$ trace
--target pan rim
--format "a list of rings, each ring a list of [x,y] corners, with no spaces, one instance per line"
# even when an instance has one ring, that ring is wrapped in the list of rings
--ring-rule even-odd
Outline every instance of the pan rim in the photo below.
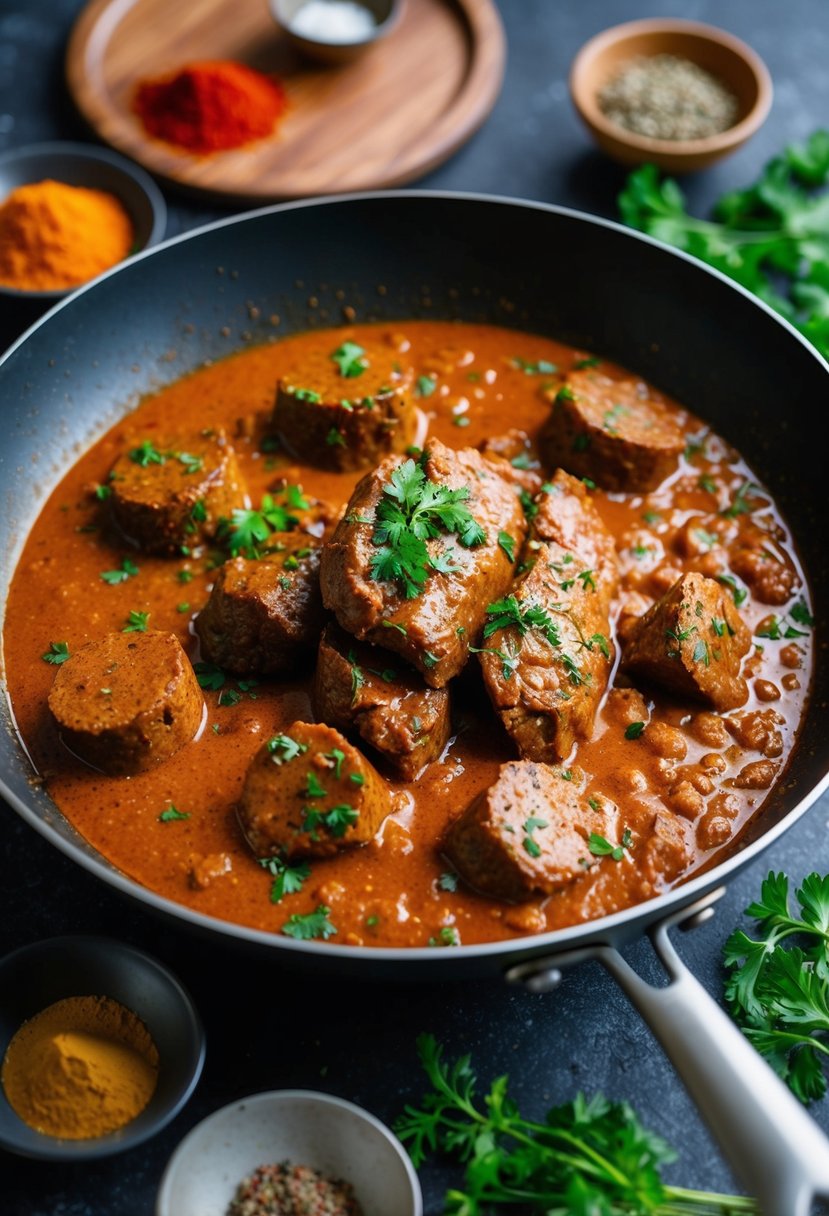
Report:
[[[21,798],[0,773],[0,794],[25,822],[71,860],[120,893],[159,914],[211,936],[277,951],[280,957],[324,958],[348,965],[422,963],[447,968],[463,961],[502,959],[506,965],[519,957],[551,955],[579,946],[618,941],[635,921],[644,928],[708,893],[755,860],[816,803],[829,786],[829,772],[772,826],[761,830],[757,838],[744,846],[736,845],[725,859],[665,892],[605,916],[540,934],[519,936],[499,941],[459,945],[443,951],[430,947],[353,946],[319,941],[301,941],[204,914],[152,891],[109,864],[101,854],[86,852],[93,846],[64,837]],[[164,254],[166,250],[227,228],[236,227],[284,212],[380,201],[385,205],[401,200],[422,200],[492,205],[548,213],[609,230],[651,246],[669,257],[678,258],[737,292],[788,332],[828,374],[829,363],[791,323],[738,283],[693,256],[613,220],[555,204],[479,192],[397,189],[353,192],[271,204],[216,220],[161,241],[80,287],[52,307],[19,336],[0,357],[0,372],[13,355],[41,328],[103,282],[130,270],[139,262]],[[9,718],[14,727],[14,714],[3,679]],[[17,745],[25,753],[24,745],[15,730]]]

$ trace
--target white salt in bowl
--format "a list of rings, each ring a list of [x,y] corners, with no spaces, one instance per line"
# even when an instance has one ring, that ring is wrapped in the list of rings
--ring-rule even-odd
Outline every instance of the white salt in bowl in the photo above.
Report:
[[[397,26],[402,14],[404,0],[270,0],[272,15],[289,41],[304,54],[320,62],[332,65],[343,65],[351,62],[388,35]]]
[[[168,1162],[158,1191],[155,1216],[225,1216],[239,1183],[261,1165],[285,1163],[308,1166],[329,1178],[351,1182],[363,1216],[423,1216],[423,1204],[419,1180],[406,1150],[390,1129],[371,1113],[354,1104],[326,1093],[306,1090],[283,1090],[259,1093],[225,1106],[196,1125],[183,1139]]]

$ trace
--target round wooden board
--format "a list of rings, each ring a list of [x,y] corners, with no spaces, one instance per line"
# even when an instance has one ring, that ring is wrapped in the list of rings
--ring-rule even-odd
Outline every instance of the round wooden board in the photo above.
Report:
[[[507,46],[500,17],[491,0],[407,0],[399,25],[355,62],[334,68],[311,63],[296,50],[273,20],[266,0],[189,0],[186,5],[163,0],[93,0],[80,13],[68,42],[65,67],[68,87],[83,117],[102,140],[169,182],[193,191],[257,203],[406,184],[445,161],[484,122],[501,89]],[[171,72],[188,62],[203,59],[235,59],[283,79],[289,104],[273,135],[231,151],[196,156],[150,137],[132,111],[131,100],[137,81]]]

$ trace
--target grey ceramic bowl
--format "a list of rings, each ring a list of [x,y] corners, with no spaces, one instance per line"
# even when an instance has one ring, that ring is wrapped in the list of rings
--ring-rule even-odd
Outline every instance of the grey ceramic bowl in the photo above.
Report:
[[[10,1041],[22,1023],[57,1001],[73,996],[105,995],[119,1002],[143,1019],[159,1052],[158,1084],[147,1106],[129,1125],[100,1138],[80,1140],[63,1140],[35,1131],[16,1115],[0,1086],[0,1147],[23,1156],[70,1162],[107,1156],[134,1147],[159,1132],[182,1108],[194,1090],[203,1068],[205,1050],[204,1031],[192,1000],[172,973],[156,960],[129,945],[110,938],[78,935],[52,938],[24,946],[0,960],[0,1059],[4,1058]]]
[[[65,141],[55,141],[11,149],[0,155],[0,205],[17,187],[48,179],[54,179],[70,185],[106,191],[119,198],[132,220],[135,234],[134,253],[160,242],[165,234],[168,213],[164,197],[152,177],[136,164],[107,148]],[[0,297],[11,299],[13,307],[25,306],[33,319],[71,292],[75,288],[64,288],[42,291],[31,291],[0,285]]]
[[[338,41],[301,32],[295,25],[298,13],[309,0],[270,0],[271,13],[292,44],[304,54],[321,63],[332,65],[342,65],[357,59],[367,50],[390,33],[398,25],[405,0],[344,0],[349,4],[356,3],[371,14],[373,26],[369,34],[365,37],[350,41]],[[327,0],[332,7],[343,0]]]
[[[224,1216],[239,1183],[261,1165],[287,1162],[309,1166],[330,1179],[341,1178],[351,1182],[363,1216],[423,1216],[420,1182],[405,1148],[387,1126],[366,1109],[327,1093],[307,1090],[275,1090],[252,1095],[219,1109],[194,1127],[181,1142],[166,1167],[157,1197],[156,1216]]]

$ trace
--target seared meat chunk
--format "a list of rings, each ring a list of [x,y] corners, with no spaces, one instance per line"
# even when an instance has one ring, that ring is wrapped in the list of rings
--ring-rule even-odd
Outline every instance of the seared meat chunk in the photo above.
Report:
[[[622,664],[628,674],[649,680],[678,695],[703,702],[720,711],[735,708],[746,703],[749,688],[740,674],[741,660],[750,648],[751,635],[734,605],[732,595],[715,580],[694,572],[682,576],[629,628],[624,645]]]
[[[299,532],[273,535],[269,545],[279,544],[283,550],[257,560],[238,557],[229,560],[220,568],[206,605],[196,618],[195,624],[204,657],[235,674],[271,674],[292,670],[306,659],[315,646],[325,619],[319,584],[320,542]]]
[[[531,559],[532,541],[555,542],[572,553],[581,571],[591,571],[595,591],[607,610],[618,586],[619,571],[614,539],[601,517],[584,482],[559,468],[535,500],[537,509],[532,518],[526,553],[522,555],[524,560]]]
[[[170,758],[197,733],[203,717],[204,699],[192,667],[175,634],[156,630],[141,632],[113,632],[78,649],[58,670],[48,697],[48,707],[67,746],[81,759],[104,773],[126,776],[147,770]]]
[[[551,469],[560,466],[578,476],[588,476],[605,490],[642,493],[655,489],[675,468],[685,445],[683,433],[668,407],[640,381],[634,379],[616,380],[592,369],[570,372],[554,398],[551,413],[542,430],[539,443],[543,457]]]
[[[600,795],[589,798],[551,766],[526,760],[503,763],[496,782],[473,801],[462,815],[450,825],[443,849],[464,880],[486,896],[518,902],[538,894],[551,895],[580,877],[594,860],[588,847],[592,832],[615,845],[620,833],[617,805]]]
[[[577,556],[553,542],[538,544],[532,567],[515,583],[509,597],[490,606],[489,619],[479,658],[490,699],[523,758],[549,762],[566,759],[576,741],[590,736],[599,702],[609,680],[613,655],[605,597],[593,571],[583,569]]]
[[[419,463],[389,458],[359,482],[330,541],[323,548],[320,573],[323,601],[349,633],[399,653],[420,671],[429,685],[440,689],[463,668],[471,645],[477,644],[488,604],[507,592],[527,525],[516,493],[474,449],[453,450],[432,439]]]
[[[478,449],[486,459],[494,464],[497,472],[503,479],[512,483],[531,496],[537,494],[543,483],[540,461],[526,432],[517,428],[511,428],[505,433],[489,437],[480,444]]]
[[[425,766],[440,756],[451,734],[448,690],[428,688],[418,673],[380,648],[357,641],[333,623],[328,623],[320,640],[314,690],[315,713],[319,719],[343,731],[355,730],[364,741],[380,752],[403,781],[415,780]]]
[[[479,657],[489,697],[523,758],[549,762],[565,759],[576,741],[590,736],[600,700],[607,686],[613,659],[608,610],[619,579],[613,539],[581,482],[559,469],[537,501],[521,562],[529,568],[517,579],[507,600],[489,606],[484,639]]]
[[[414,440],[417,417],[411,394],[414,370],[400,368],[398,351],[380,340],[362,345],[347,342],[331,352],[320,350],[308,354],[300,365],[285,372],[279,380],[271,426],[286,449],[297,458],[321,467],[347,471],[368,469],[392,452],[402,453]]]
[[[241,827],[256,857],[280,856],[287,860],[304,857],[329,857],[343,849],[370,841],[393,806],[387,784],[368,761],[338,731],[327,725],[296,721],[284,733],[273,736],[256,753],[247,770],[238,811]]]
[[[162,445],[146,440],[133,446],[117,460],[111,471],[109,480],[111,513],[119,528],[138,547],[147,553],[173,555],[208,540],[214,535],[220,519],[245,506],[246,492],[233,449],[222,431],[208,431],[184,437],[168,438]]]

